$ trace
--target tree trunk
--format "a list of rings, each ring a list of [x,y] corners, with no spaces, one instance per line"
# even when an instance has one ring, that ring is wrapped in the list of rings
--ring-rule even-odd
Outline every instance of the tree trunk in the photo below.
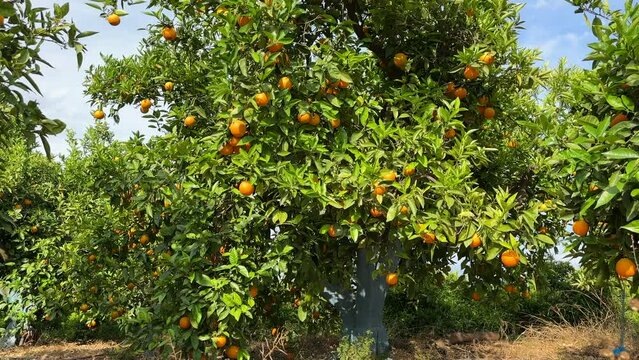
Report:
[[[373,351],[375,355],[387,354],[390,348],[388,336],[383,320],[384,306],[387,288],[384,275],[373,278],[373,272],[379,268],[380,264],[369,263],[365,249],[359,249],[357,253],[357,267],[355,277],[355,284],[349,289],[334,285],[327,286],[324,290],[324,295],[331,305],[337,308],[343,321],[343,332],[351,341],[370,332],[374,340],[374,346]],[[390,255],[396,268],[398,260],[394,254]]]

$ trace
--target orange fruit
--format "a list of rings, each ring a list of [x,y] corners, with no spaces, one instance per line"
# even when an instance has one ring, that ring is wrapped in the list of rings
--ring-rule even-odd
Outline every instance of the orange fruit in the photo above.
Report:
[[[88,304],[84,303],[82,305],[81,303],[80,310],[81,312],[86,313],[90,308],[90,306]]]
[[[572,229],[573,227],[573,232],[577,235],[583,237],[587,235],[589,230],[589,225],[586,221],[582,220],[578,220],[573,223]]]
[[[488,96],[484,95],[478,99],[478,103],[482,106],[486,106],[488,105],[490,101]]]
[[[272,53],[274,53],[280,51],[285,46],[281,43],[275,43],[267,47],[267,50]]]
[[[232,135],[235,137],[241,138],[242,137],[246,134],[247,130],[247,125],[245,121],[237,119],[234,119],[229,126],[229,129]]]
[[[279,81],[278,85],[279,89],[284,90],[289,90],[292,88],[293,84],[289,77],[282,77]]]
[[[98,288],[96,286],[92,286],[89,290],[92,294],[97,294],[98,292]]]
[[[547,234],[549,233],[549,229],[547,227],[543,226],[539,228],[538,231],[541,234]]]
[[[33,201],[27,198],[26,198],[23,200],[23,204],[26,206],[31,206],[33,203]]]
[[[187,316],[182,316],[179,320],[179,327],[184,330],[186,330],[190,329],[191,325],[190,318]]]
[[[627,121],[628,119],[627,115],[626,115],[622,113],[618,113],[612,120],[610,126],[612,127],[616,125],[621,122]]]
[[[177,37],[177,32],[175,28],[173,27],[164,27],[162,31],[162,34],[165,40],[170,41],[172,41],[176,39]]]
[[[523,292],[522,290],[521,296],[526,299],[530,299],[531,297],[531,295],[529,291],[528,290],[524,290]]]
[[[468,9],[467,11],[466,9],[465,15],[469,17],[473,17],[475,15],[475,11],[472,9]]]
[[[390,273],[386,275],[386,284],[391,287],[393,287],[397,285],[398,283],[398,277],[397,273]]]
[[[348,88],[350,85],[349,83],[343,80],[339,80],[335,85],[336,86],[339,88],[344,89]]]
[[[478,106],[477,109],[480,115],[485,116],[485,111],[486,107],[484,106]]]
[[[311,114],[309,113],[302,113],[297,116],[297,120],[301,123],[305,124],[310,122],[311,118]]]
[[[120,16],[119,16],[116,14],[112,14],[106,17],[107,20],[110,25],[115,26],[119,25],[121,20],[120,21]]]
[[[423,243],[430,245],[435,243],[436,239],[436,235],[435,234],[431,232],[426,232],[428,233],[423,233],[421,236],[423,240]]]
[[[149,99],[144,99],[140,102],[140,106],[141,108],[145,108],[147,109],[151,107],[152,105],[152,101]]]
[[[394,56],[393,61],[396,67],[402,70],[404,70],[407,64],[408,58],[409,57],[405,54],[400,52],[401,53],[398,53]]]
[[[0,27],[4,27],[5,21],[5,20],[4,16],[0,16]]]
[[[239,184],[239,190],[241,194],[245,196],[249,196],[253,194],[255,189],[254,190],[254,185],[249,182],[250,181],[244,180]]]
[[[513,285],[511,284],[509,284],[505,286],[505,291],[510,294],[514,294],[518,292],[517,288]]]
[[[518,142],[514,140],[508,140],[506,146],[509,148],[513,149],[518,147]]]
[[[142,245],[144,246],[149,243],[150,239],[148,235],[147,234],[143,234],[140,238],[140,240],[139,240],[141,244]]]
[[[242,138],[232,137],[227,144],[233,147],[239,146],[238,145]]]
[[[380,185],[376,185],[373,192],[375,195],[384,195],[386,192],[386,187]]]
[[[341,124],[341,123],[340,119],[332,119],[331,121],[330,119],[330,123],[333,129],[338,128]]]
[[[470,245],[471,248],[476,248],[482,245],[482,240],[479,234],[475,233],[472,237]]]
[[[111,316],[112,320],[114,320],[118,318],[119,316],[120,318],[120,314],[119,312],[114,310],[114,311],[111,312]]]
[[[330,225],[327,232],[328,235],[333,238],[337,237],[337,231],[334,225]]]
[[[518,265],[520,261],[519,259],[519,255],[513,250],[505,250],[501,255],[501,261],[502,263],[506,268],[510,268],[514,267]]]
[[[268,105],[269,99],[268,95],[265,93],[263,92],[256,94],[254,98],[256,103],[259,107],[263,107],[267,105]]]
[[[221,6],[216,9],[216,15],[225,15],[229,12],[228,11],[225,7]]]
[[[97,119],[99,120],[104,118],[105,116],[105,114],[103,110],[99,109],[95,111],[94,111],[93,115],[95,119]]]
[[[37,226],[35,226],[35,225],[31,227],[31,233],[35,235],[36,234],[37,234],[39,230]]]
[[[616,272],[620,278],[624,279],[632,277],[637,274],[637,267],[633,260],[626,258],[620,258],[616,263],[615,268]]]
[[[479,70],[471,66],[467,66],[464,71],[464,77],[468,80],[474,80],[478,78],[480,73],[479,74]]]
[[[145,108],[141,107],[140,109],[141,113],[145,114],[149,112],[149,108]]]
[[[249,289],[250,296],[253,298],[256,298],[258,294],[258,288],[254,286]]]
[[[458,87],[454,92],[454,96],[459,99],[462,100],[468,95],[468,93],[466,89],[462,87]]]
[[[404,168],[403,173],[406,176],[411,176],[415,174],[416,170],[415,166],[411,165],[409,165]]]
[[[371,216],[377,218],[379,218],[383,216],[384,214],[385,213],[381,210],[377,208],[372,208],[370,211]]]
[[[246,25],[251,22],[252,18],[249,16],[240,16],[237,20],[238,25],[241,27],[245,26]]]
[[[590,184],[589,187],[589,192],[595,192],[600,190],[600,187],[595,184]]]
[[[158,271],[154,271],[152,275],[153,275],[154,278],[158,278],[160,275]]]
[[[232,345],[226,349],[225,354],[229,359],[237,359],[239,353],[239,349],[240,350],[238,346]]]
[[[472,292],[471,296],[472,300],[478,302],[476,301],[480,301],[481,297],[481,295],[477,292]]]
[[[185,127],[190,128],[196,125],[196,120],[195,116],[189,116],[185,118],[183,122]]]
[[[164,90],[168,92],[172,91],[174,88],[174,83],[172,82],[166,82],[163,87],[164,87]]]
[[[227,341],[227,337],[223,335],[221,335],[214,338],[214,343],[217,349],[222,348],[226,346]]]
[[[130,281],[127,285],[128,290],[133,290],[135,288],[135,284],[131,282]]]
[[[319,125],[319,124],[321,120],[320,115],[316,113],[313,113],[309,122],[309,124],[315,126]]]
[[[456,135],[456,130],[454,129],[448,129],[445,133],[444,135],[446,139],[451,139],[455,137]]]
[[[402,206],[400,209],[400,213],[404,215],[408,215],[409,211],[410,211],[408,207],[406,206]]]
[[[447,85],[446,89],[445,94],[446,95],[451,98],[455,96],[455,92],[456,88],[455,84],[453,82],[449,82]]]
[[[94,263],[97,259],[96,255],[92,254],[88,256],[88,259],[89,263]]]
[[[397,175],[395,171],[389,170],[384,170],[386,171],[382,171],[381,176],[382,179],[388,181],[396,181],[396,179]]]
[[[278,329],[275,327],[274,326],[271,330],[271,332],[272,336],[276,336],[278,333]]]
[[[486,119],[493,119],[496,114],[496,112],[494,108],[490,107],[486,107],[483,114]]]
[[[495,59],[494,55],[490,53],[487,52],[480,56],[479,61],[485,64],[490,65],[494,63]]]

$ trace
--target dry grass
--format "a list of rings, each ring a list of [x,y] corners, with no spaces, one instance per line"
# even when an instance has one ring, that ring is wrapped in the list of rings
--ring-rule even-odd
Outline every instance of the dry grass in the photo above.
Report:
[[[59,343],[36,346],[24,346],[18,347],[8,350],[0,350],[0,359],[43,360],[89,360],[93,359],[100,360],[112,358],[108,355],[117,347],[117,344],[112,342],[93,342],[91,343]]]

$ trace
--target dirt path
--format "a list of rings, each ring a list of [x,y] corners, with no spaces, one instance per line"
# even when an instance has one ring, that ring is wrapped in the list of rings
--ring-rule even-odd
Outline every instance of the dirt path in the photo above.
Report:
[[[595,327],[572,327],[547,326],[530,329],[514,341],[485,341],[453,346],[447,339],[435,339],[427,334],[417,335],[410,339],[395,339],[391,356],[393,360],[469,360],[480,359],[499,360],[503,359],[514,360],[602,360],[606,358],[600,355],[603,349],[612,350],[616,345],[617,332]],[[88,344],[66,343],[38,346],[21,347],[10,350],[0,351],[0,359],[23,359],[35,360],[46,359],[67,360],[114,359],[113,353],[118,349],[118,344],[107,342],[97,342]],[[336,339],[325,339],[325,346],[310,346],[306,349],[299,349],[296,359],[323,360],[333,358],[330,352],[336,348]],[[632,350],[638,348],[636,343],[632,343],[633,339],[628,339],[628,346],[632,359],[639,359],[639,354]],[[317,337],[314,342],[320,341]]]

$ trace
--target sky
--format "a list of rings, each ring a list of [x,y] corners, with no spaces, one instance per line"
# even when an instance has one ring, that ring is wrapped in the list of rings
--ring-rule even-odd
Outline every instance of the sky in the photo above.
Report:
[[[118,56],[135,54],[140,41],[146,34],[145,25],[153,19],[141,13],[144,7],[139,5],[131,9],[131,15],[123,17],[120,25],[115,27],[111,26],[99,16],[98,11],[85,5],[83,1],[72,0],[69,16],[78,26],[82,30],[98,31],[98,34],[85,39],[88,50],[85,54],[84,64],[79,70],[77,66],[73,50],[62,50],[56,46],[45,46],[41,55],[52,64],[53,68],[44,68],[43,77],[37,79],[44,96],[34,95],[29,97],[39,102],[46,116],[64,121],[78,136],[82,135],[93,122],[88,100],[83,94],[83,83],[86,71],[90,65],[97,65],[101,63],[100,54],[111,54]],[[587,44],[595,40],[582,15],[574,13],[574,8],[563,0],[525,0],[526,5],[521,14],[525,29],[520,32],[520,45],[541,49],[543,53],[543,61],[555,65],[561,57],[566,57],[570,65],[590,66],[581,60],[588,54]],[[152,129],[148,128],[139,111],[131,106],[121,111],[121,123],[109,122],[118,140],[126,140],[136,131],[150,135],[156,132]],[[66,136],[62,134],[49,139],[53,154],[67,154]],[[34,6],[51,6],[52,0],[33,0]],[[610,0],[612,8],[621,8],[623,0]]]

